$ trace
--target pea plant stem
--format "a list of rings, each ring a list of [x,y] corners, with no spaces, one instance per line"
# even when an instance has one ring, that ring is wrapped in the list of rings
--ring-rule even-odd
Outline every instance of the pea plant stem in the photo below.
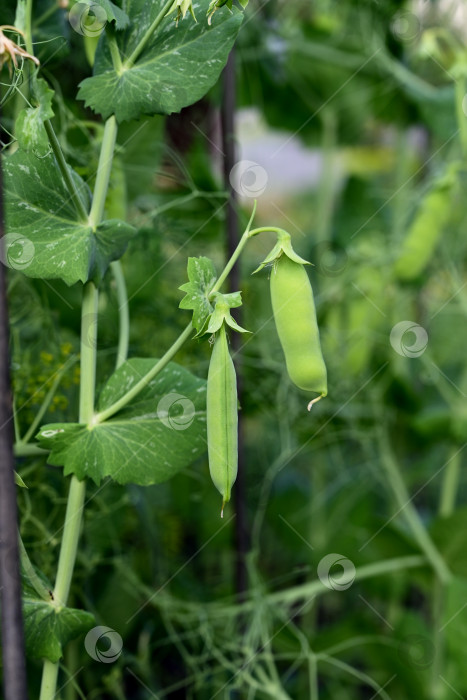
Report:
[[[18,539],[20,558],[21,564],[25,577],[28,582],[34,589],[39,597],[43,600],[49,602],[51,601],[51,593],[47,588],[36,572],[30,560],[21,537],[18,533]]]
[[[59,607],[66,605],[69,593],[76,557],[84,505],[86,484],[73,476],[71,480],[69,491],[55,586],[53,593],[53,603]],[[81,333],[81,374],[79,416],[79,422],[87,422],[93,414],[94,404],[96,358],[97,323],[89,323],[89,319],[97,316],[98,290],[91,281],[85,285],[83,293]],[[47,660],[44,662],[40,700],[54,700],[59,666]]]
[[[119,318],[119,336],[116,363],[116,370],[127,360],[129,341],[129,329],[130,325],[128,299],[125,278],[123,272],[122,266],[120,261],[114,261],[110,266],[116,287]]]
[[[66,187],[80,220],[83,222],[87,221],[88,215],[85,207],[80,197],[76,184],[73,179],[71,173],[64,156],[61,147],[50,120],[46,120],[44,124],[48,138]]]
[[[443,517],[449,517],[454,511],[460,477],[461,454],[461,450],[456,446],[451,449],[451,455],[446,467],[444,478],[442,483],[439,510],[439,514]]]
[[[160,12],[156,17],[135,48],[128,58],[124,61],[123,68],[126,69],[130,69],[134,64],[144,49],[154,33],[166,15],[173,3],[173,0],[168,0],[163,6]]]
[[[98,291],[93,282],[89,282],[84,286],[81,314],[81,376],[79,410],[79,421],[86,424],[91,420],[94,410],[97,334]],[[66,605],[71,583],[77,550],[85,497],[85,483],[73,476],[70,485],[58,565],[57,576],[53,596],[55,605],[59,606]],[[92,205],[89,219],[96,228],[101,221],[103,216],[118,125],[114,117],[109,117],[105,126]],[[45,659],[39,700],[51,700],[55,697],[59,665]]]
[[[65,373],[71,365],[75,362],[76,356],[71,358],[66,362],[63,365],[57,373],[53,382],[42,404],[29,428],[20,442],[28,443],[34,435],[37,429],[40,425],[43,417],[48,408]]]
[[[169,349],[150,371],[145,375],[125,394],[117,401],[109,407],[101,412],[94,415],[91,422],[91,426],[104,421],[120,410],[140,392],[168,363],[183,345],[191,336],[193,329],[191,322],[180,335],[174,343]]]
[[[103,139],[100,153],[96,181],[91,209],[89,216],[89,222],[95,228],[101,223],[103,216],[111,169],[118,127],[115,116],[111,115],[105,124]]]

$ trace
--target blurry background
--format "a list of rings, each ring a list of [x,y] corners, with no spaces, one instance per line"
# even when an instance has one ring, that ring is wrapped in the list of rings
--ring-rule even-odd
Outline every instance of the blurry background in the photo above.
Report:
[[[219,520],[220,501],[203,459],[165,485],[143,488],[110,484],[96,494],[92,484],[70,604],[94,611],[98,622],[119,632],[124,650],[113,665],[89,661],[81,639],[69,644],[66,662],[71,679],[61,692],[61,699],[238,698],[316,699],[427,698],[448,700],[466,696],[467,582],[465,446],[467,437],[467,344],[466,209],[467,101],[466,4],[460,1],[402,3],[389,0],[251,0],[237,46],[237,164],[232,174],[242,227],[258,199],[256,224],[282,226],[292,234],[295,250],[315,265],[310,268],[329,379],[329,396],[307,413],[307,398],[288,379],[272,317],[267,271],[250,276],[275,242],[266,235],[251,241],[241,261],[243,325],[252,331],[234,358],[243,382],[242,406],[245,487]],[[122,261],[131,299],[131,356],[156,356],[167,348],[190,318],[179,306],[188,256],[208,255],[222,268],[225,252],[225,199],[219,112],[222,92],[219,85],[205,100],[177,115],[144,119],[135,138],[135,124],[123,124],[107,210],[114,216],[128,217],[140,230]],[[81,290],[56,282],[33,281],[18,274],[10,275],[13,368],[20,430],[25,432],[44,396],[35,392],[66,358],[77,358]],[[56,9],[52,25],[39,21],[52,0],[35,2],[35,48],[59,97],[57,128],[68,158],[86,179],[95,172],[102,126],[74,100],[77,82],[90,73],[80,36],[70,30],[65,11]],[[39,460],[22,460],[18,468],[29,489],[21,489],[22,536],[35,563],[53,579],[66,493],[61,473]],[[117,338],[117,300],[110,280],[100,296],[99,375],[104,380],[113,369]],[[78,365],[73,361],[43,422],[59,422],[77,402]],[[176,358],[201,377],[208,373],[209,345],[192,342]],[[240,499],[246,541],[240,546],[233,527]],[[442,580],[440,557],[456,577],[448,584]],[[15,2],[8,2],[2,23],[13,23]],[[31,688],[37,688],[40,666],[31,665]],[[11,101],[5,108],[5,129],[11,131]],[[247,582],[246,591],[238,591],[239,566]]]

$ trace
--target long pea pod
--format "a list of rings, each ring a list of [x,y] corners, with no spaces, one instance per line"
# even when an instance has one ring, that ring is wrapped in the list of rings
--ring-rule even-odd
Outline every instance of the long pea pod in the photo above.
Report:
[[[271,272],[270,283],[272,305],[276,327],[285,357],[288,373],[293,383],[301,389],[320,393],[320,398],[327,395],[327,373],[321,350],[313,293],[311,285],[304,265],[289,258],[286,254],[282,253],[276,261]]]
[[[209,367],[207,386],[207,430],[209,467],[212,481],[221,494],[223,499],[221,517],[223,517],[224,504],[230,500],[232,486],[236,479],[238,466],[238,418],[236,372],[228,348],[225,323],[222,323],[216,337]]]
[[[394,265],[394,274],[398,279],[406,281],[415,280],[427,266],[435,251],[442,234],[452,215],[452,196],[455,189],[459,165],[456,161],[448,169],[447,173],[440,179],[436,181],[431,189],[425,197],[410,226],[401,248],[400,254]]]

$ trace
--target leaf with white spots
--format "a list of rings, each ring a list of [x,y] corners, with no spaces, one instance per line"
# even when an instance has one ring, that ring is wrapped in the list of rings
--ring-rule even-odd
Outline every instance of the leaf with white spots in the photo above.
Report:
[[[49,464],[64,467],[64,475],[75,474],[79,479],[90,478],[98,485],[104,477],[110,477],[120,484],[132,483],[142,485],[159,483],[167,480],[186,467],[206,451],[206,382],[175,363],[169,363],[139,394],[111,419],[91,427],[79,424],[51,424],[42,427],[37,437],[41,445],[51,451],[48,457]],[[103,389],[98,404],[98,410],[101,411],[113,404],[151,370],[158,360],[134,358],[126,362],[112,375]]]
[[[176,24],[170,16],[165,18],[131,68],[124,66],[118,71],[114,68],[106,35],[102,35],[96,55],[93,77],[85,79],[80,85],[78,97],[105,119],[114,114],[119,122],[139,118],[143,114],[171,114],[201,99],[215,83],[227,61],[228,56],[242,23],[243,15],[239,10],[220,12],[215,25],[209,26],[206,16],[209,0],[201,0],[192,4],[199,21],[195,22],[190,16]],[[116,39],[122,58],[130,56],[150,25],[161,11],[164,1],[127,0],[123,7],[130,17],[130,27],[116,35]]]
[[[53,155],[40,158],[22,151],[18,151],[3,160],[7,232],[5,242],[4,262],[10,267],[22,271],[26,276],[45,279],[61,279],[69,286],[79,281],[84,283],[90,279],[99,284],[110,262],[119,258],[125,251],[128,241],[136,232],[133,227],[122,221],[115,219],[105,221],[95,228],[79,220]],[[85,209],[89,210],[91,196],[88,186],[75,172],[70,170]]]

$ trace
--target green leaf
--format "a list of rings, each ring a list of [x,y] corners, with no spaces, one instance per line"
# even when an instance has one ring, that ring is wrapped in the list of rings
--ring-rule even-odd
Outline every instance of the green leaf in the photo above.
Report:
[[[125,67],[117,72],[113,66],[107,39],[102,35],[96,55],[93,77],[85,79],[80,85],[78,97],[105,119],[114,114],[119,122],[138,118],[143,114],[171,114],[199,100],[216,82],[225,64],[243,19],[243,13],[235,9],[232,14],[225,13],[213,27],[209,26],[206,18],[197,23],[185,20],[177,27],[169,17],[165,19],[131,68]],[[127,5],[131,22],[130,28],[116,36],[121,56],[130,56],[161,9],[162,1],[147,3],[142,0],[130,0]],[[203,0],[196,8],[207,9],[207,0]]]
[[[76,609],[58,606],[52,601],[48,602],[36,597],[32,591],[27,590],[23,598],[23,612],[26,647],[27,654],[35,658],[45,658],[55,663],[63,656],[63,648],[68,642],[81,634],[86,632],[94,626],[95,620],[91,613]]]
[[[117,259],[124,253],[128,241],[136,232],[133,227],[120,220],[106,220],[94,230],[89,224],[77,220],[76,213],[53,155],[40,159],[21,150],[4,160],[7,229],[5,263],[10,267],[20,270],[30,277],[48,279],[61,279],[68,285],[93,279],[98,284],[111,261]],[[90,192],[84,181],[72,170],[73,176],[83,204],[87,210],[90,204]]]
[[[187,294],[179,304],[180,308],[193,310],[193,327],[200,333],[205,325],[208,318],[213,311],[213,306],[208,299],[208,295],[216,280],[216,273],[213,262],[208,257],[188,258],[187,274],[190,281],[178,288]]]
[[[15,471],[14,474],[15,480],[15,484],[20,487],[23,488],[28,488],[25,483],[21,476]]]
[[[132,483],[146,485],[166,481],[206,451],[206,419],[205,402],[206,382],[175,363],[170,364],[162,371],[122,410],[109,420],[91,427],[79,424],[53,424],[44,426],[36,437],[43,446],[51,450],[48,460],[49,464],[64,467],[64,475],[75,474],[80,480],[89,477],[98,485],[104,477],[110,476],[120,484]],[[146,374],[151,370],[157,359],[131,359],[125,363],[114,373],[105,386],[99,399],[98,410],[102,410],[113,404]]]
[[[15,126],[15,132],[20,147],[28,151],[32,151],[38,155],[43,156],[49,151],[50,147],[49,140],[44,125],[44,121],[53,117],[54,113],[52,107],[52,102],[54,91],[49,88],[45,80],[41,79],[34,80],[34,94],[33,103],[37,103],[37,106],[26,108],[20,111]]]
[[[126,12],[121,9],[110,0],[93,0],[92,4],[96,4],[103,8],[105,11],[107,19],[110,22],[115,21],[115,26],[117,30],[122,30],[129,25],[130,20]]]

